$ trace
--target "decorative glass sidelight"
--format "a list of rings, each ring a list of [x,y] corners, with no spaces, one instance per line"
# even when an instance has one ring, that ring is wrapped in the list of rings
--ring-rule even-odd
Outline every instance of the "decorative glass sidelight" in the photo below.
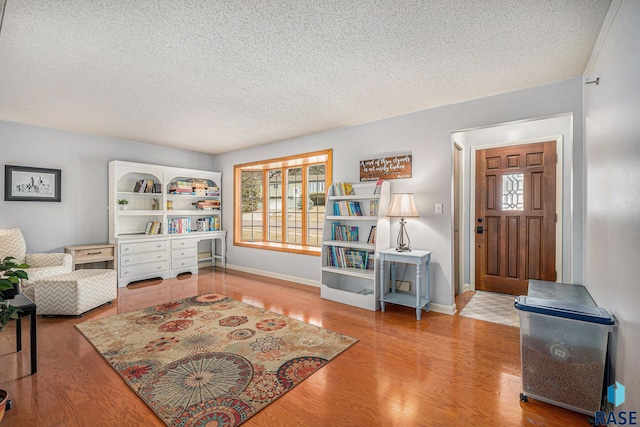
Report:
[[[524,210],[524,176],[523,172],[518,174],[505,174],[502,178],[502,211],[512,211],[516,210],[520,211]]]

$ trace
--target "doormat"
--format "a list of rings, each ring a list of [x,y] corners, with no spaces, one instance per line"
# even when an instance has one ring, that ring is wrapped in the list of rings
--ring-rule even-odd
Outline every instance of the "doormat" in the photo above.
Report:
[[[208,293],[102,319],[92,320],[76,325],[78,329],[122,377],[127,384],[158,416],[168,426],[237,426],[280,397],[355,343],[356,339],[228,298],[220,294]]]
[[[462,316],[510,326],[519,327],[519,317],[517,311],[514,306],[515,296],[511,295],[490,292],[476,291],[475,294],[458,315]]]

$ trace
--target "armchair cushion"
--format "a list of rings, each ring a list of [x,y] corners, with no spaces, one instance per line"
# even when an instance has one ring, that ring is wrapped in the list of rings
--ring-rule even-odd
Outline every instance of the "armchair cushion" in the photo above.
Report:
[[[64,253],[48,253],[26,254],[26,244],[23,235],[19,229],[6,229],[0,231],[0,260],[7,256],[13,256],[17,263],[26,263],[30,266],[26,271],[28,276],[28,280],[22,280],[21,285],[21,291],[28,297],[34,299],[34,291],[32,282],[48,277],[68,273],[72,271],[72,255]]]
[[[26,243],[20,230],[18,229],[2,229],[0,232],[0,259],[3,259],[8,256],[12,256],[17,259],[14,261],[19,264],[25,262],[26,254]]]

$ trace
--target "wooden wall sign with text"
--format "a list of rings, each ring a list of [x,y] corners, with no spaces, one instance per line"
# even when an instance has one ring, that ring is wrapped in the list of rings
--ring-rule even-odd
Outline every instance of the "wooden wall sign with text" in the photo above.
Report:
[[[406,155],[402,156],[397,156],[360,161],[360,181],[375,181],[379,179],[398,179],[411,178],[412,174],[412,155]]]

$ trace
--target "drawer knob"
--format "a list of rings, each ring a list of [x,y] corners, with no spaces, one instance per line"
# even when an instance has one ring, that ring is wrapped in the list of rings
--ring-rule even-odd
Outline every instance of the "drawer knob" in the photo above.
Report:
[[[129,261],[131,260],[127,259],[123,261],[125,262],[123,263],[126,263],[131,262]]]
[[[158,266],[157,269],[159,270],[163,268],[162,266]]]
[[[131,249],[128,247],[124,249],[124,251],[128,251]]]
[[[125,274],[129,274],[131,272],[129,271],[125,271]]]

